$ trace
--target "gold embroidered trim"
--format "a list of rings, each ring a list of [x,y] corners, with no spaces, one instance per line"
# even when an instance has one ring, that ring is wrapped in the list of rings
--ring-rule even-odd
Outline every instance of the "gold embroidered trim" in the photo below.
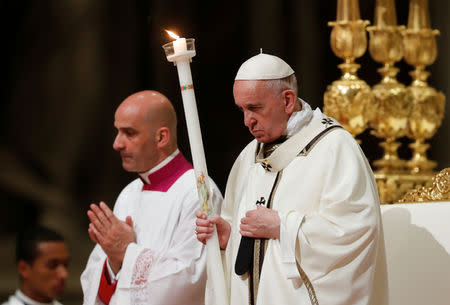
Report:
[[[301,267],[300,267],[298,263],[297,262],[298,271],[299,269],[300,276],[305,285],[305,286],[307,289],[311,304],[314,305],[319,305],[314,288],[308,277]]]
[[[297,156],[306,156],[315,145],[320,140],[332,130],[338,128],[343,128],[342,126],[338,125],[333,125],[323,130],[310,141],[300,152]]]
[[[262,269],[262,265],[264,261],[264,254],[267,250],[268,242],[265,242],[265,239],[255,239],[254,244],[253,268],[252,269],[249,276],[249,305],[255,305],[257,297],[259,286],[259,282],[261,274]],[[282,176],[283,170],[280,170],[277,174],[275,181],[268,199],[266,207],[271,208],[272,201],[277,189],[280,182]],[[261,257],[260,255],[261,251],[261,247],[262,245],[264,250],[263,254],[262,261],[260,261]],[[253,300],[252,297],[252,292],[253,294]],[[261,270],[259,269],[261,265]]]
[[[253,280],[253,292],[254,300],[253,304],[256,304],[257,300],[258,290],[259,286],[260,274],[259,265],[260,267],[260,253],[261,239],[255,239],[254,248],[254,256],[252,272]]]

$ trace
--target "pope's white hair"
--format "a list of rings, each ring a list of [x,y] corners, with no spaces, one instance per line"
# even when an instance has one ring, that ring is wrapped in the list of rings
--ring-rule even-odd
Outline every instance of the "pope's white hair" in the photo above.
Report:
[[[297,80],[295,74],[293,74],[289,76],[284,78],[271,80],[265,80],[264,85],[268,88],[272,89],[275,93],[275,94],[279,94],[283,91],[288,89],[293,90],[296,95],[298,96],[298,87]]]

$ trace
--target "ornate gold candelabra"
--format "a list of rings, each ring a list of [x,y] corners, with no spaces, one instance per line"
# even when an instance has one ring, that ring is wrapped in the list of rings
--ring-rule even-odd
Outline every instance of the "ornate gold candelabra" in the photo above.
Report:
[[[384,156],[380,159],[373,162],[376,168],[375,175],[380,197],[381,203],[391,203],[399,199],[406,191],[415,186],[414,181],[404,176],[406,165],[406,161],[399,158],[397,151],[400,144],[396,139],[405,136],[408,130],[408,120],[411,110],[411,98],[405,86],[397,81],[396,76],[399,70],[394,64],[403,57],[404,50],[403,46],[402,33],[404,26],[398,26],[397,21],[394,0],[377,0],[375,7],[374,26],[368,27],[370,36],[369,51],[372,58],[384,66],[377,71],[383,76],[381,82],[372,87],[374,102],[369,106],[370,120],[369,124],[373,129],[371,133],[377,137],[385,140],[380,143],[384,150]]]
[[[374,26],[366,28],[370,32],[369,51],[371,56],[375,61],[385,64],[378,71],[382,76],[382,81],[371,89],[374,96],[374,102],[370,106],[370,111],[371,115],[369,124],[373,128],[372,132],[376,137],[385,139],[380,145],[384,148],[384,156],[379,160],[374,161],[374,165],[379,169],[375,173],[382,174],[399,173],[403,172],[406,166],[406,161],[398,157],[397,150],[400,145],[395,139],[405,136],[408,130],[408,120],[411,110],[410,96],[405,86],[397,81],[396,76],[399,70],[393,65],[403,57],[403,47],[402,32],[405,26],[397,26],[397,20],[394,0],[376,0]]]
[[[365,53],[367,46],[367,41],[365,29],[369,22],[360,19],[359,5],[358,0],[338,0],[337,7],[337,21],[327,23],[333,27],[330,39],[331,47],[336,56],[344,59],[344,63],[337,66],[342,70],[342,75],[340,79],[335,81],[329,86],[324,94],[324,112],[329,115],[335,118],[354,136],[358,135],[366,129],[368,120],[366,113],[367,107],[372,102],[373,98],[370,88],[365,81],[359,79],[356,73],[360,65],[355,63],[355,59],[360,57]]]
[[[426,80],[429,74],[424,68],[434,62],[437,52],[435,37],[439,31],[430,29],[427,0],[410,0],[410,5],[407,29],[397,24],[394,0],[376,0],[374,26],[368,27],[370,38],[369,51],[373,59],[384,65],[378,70],[382,77],[381,81],[371,89],[366,83],[357,77],[356,72],[360,66],[354,60],[363,55],[367,46],[365,29],[368,22],[360,19],[358,0],[337,0],[337,20],[328,24],[333,27],[330,38],[331,48],[336,55],[345,61],[338,66],[342,71],[342,77],[328,86],[324,96],[324,113],[334,117],[350,132],[355,136],[364,131],[369,124],[373,135],[384,140],[380,144],[384,150],[384,156],[374,162],[376,168],[375,172],[381,203],[395,203],[409,191],[415,188],[428,187],[431,183],[436,163],[427,159],[426,152],[429,145],[423,142],[433,136],[443,119],[445,98],[443,94],[428,86]],[[411,85],[407,88],[396,80],[398,70],[394,65],[404,56],[407,62],[416,68],[410,73],[413,79]],[[397,139],[406,135],[416,141],[409,146],[413,149],[413,158],[408,161],[399,158],[397,150],[400,145]]]
[[[413,79],[412,83],[407,89],[412,96],[412,113],[409,120],[409,130],[408,137],[416,141],[410,145],[413,151],[412,159],[407,164],[412,174],[423,174],[432,175],[432,171],[436,166],[436,162],[428,160],[426,152],[429,146],[425,141],[433,136],[438,128],[441,124],[444,114],[445,98],[442,92],[438,92],[427,84],[426,80],[430,73],[425,71],[425,67],[431,64],[435,61],[437,54],[437,48],[435,36],[439,34],[439,30],[431,30],[428,12],[428,0],[411,0],[409,9],[408,26],[404,33],[405,59],[407,63],[415,67],[415,70],[410,72]]]
[[[375,14],[375,26],[368,29],[371,36],[369,50],[373,58],[379,62],[384,62],[384,67],[379,70],[383,75],[383,80],[372,89],[375,99],[373,115],[371,122],[375,135],[386,139],[382,144],[385,149],[385,154],[382,159],[374,162],[377,169],[375,174],[381,202],[386,203],[396,202],[412,189],[423,189],[431,184],[434,174],[433,169],[437,163],[427,160],[425,152],[429,145],[423,142],[434,134],[442,121],[444,109],[444,96],[428,86],[426,80],[429,73],[424,70],[426,66],[434,62],[437,52],[435,37],[438,31],[430,29],[428,13],[427,0],[411,0],[407,29],[402,29],[396,26],[394,1],[390,0],[377,0]],[[410,73],[414,79],[410,87],[406,88],[395,80],[395,76],[398,70],[393,67],[393,63],[401,58],[400,53],[401,47],[398,43],[403,39],[404,53],[406,61],[417,68]],[[394,139],[406,135],[415,140],[410,146],[413,150],[413,158],[407,162],[398,158],[397,151],[398,144]]]

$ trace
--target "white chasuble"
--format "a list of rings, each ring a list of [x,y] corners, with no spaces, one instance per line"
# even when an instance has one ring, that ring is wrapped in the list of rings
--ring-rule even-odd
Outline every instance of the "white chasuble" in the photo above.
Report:
[[[241,152],[232,169],[228,181],[221,216],[231,224],[231,234],[224,257],[224,268],[230,294],[229,304],[249,304],[253,294],[253,303],[259,305],[293,305],[317,303],[321,305],[362,305],[371,304],[376,257],[381,228],[378,193],[371,169],[359,146],[350,134],[342,128],[333,128],[337,123],[316,110],[312,119],[295,134],[284,142],[268,157],[264,158],[255,139]],[[266,240],[264,255],[259,282],[256,288],[249,284],[253,275],[249,272],[239,276],[234,271],[241,236],[239,232],[240,221],[248,211],[256,208],[256,201],[267,200],[272,195],[270,207],[278,212],[281,221],[280,238]],[[309,282],[307,286],[303,279]]]
[[[126,251],[122,267],[117,276],[117,285],[109,303],[113,305],[133,305],[144,304],[173,305],[186,304],[199,305],[204,303],[206,272],[205,268],[206,260],[205,246],[196,239],[195,231],[195,211],[200,209],[193,168],[186,171],[180,176],[173,179],[172,173],[177,171],[177,167],[171,169],[172,162],[158,171],[166,176],[161,184],[163,189],[155,190],[146,190],[146,186],[140,179],[136,179],[125,188],[119,196],[114,207],[114,214],[123,221],[128,215],[132,217],[137,242],[129,244]],[[98,295],[100,282],[106,257],[100,246],[96,245],[90,256],[86,268],[81,277],[85,305],[103,304]],[[220,192],[214,182],[210,179],[213,206],[220,206],[222,198]],[[150,174],[150,186],[159,183]]]

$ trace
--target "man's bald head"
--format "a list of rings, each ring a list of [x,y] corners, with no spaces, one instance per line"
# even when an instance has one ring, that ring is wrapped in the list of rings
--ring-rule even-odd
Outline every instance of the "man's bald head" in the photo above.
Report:
[[[118,130],[118,134],[114,142],[113,148],[121,152],[123,166],[127,171],[145,172],[162,161],[168,156],[174,152],[177,147],[176,127],[177,123],[176,113],[171,103],[163,94],[150,90],[136,93],[125,99],[120,105],[116,111],[115,118],[115,125]]]
[[[171,137],[176,146],[176,135],[177,117],[173,106],[167,97],[157,91],[149,90],[134,93],[124,100],[117,110],[117,111],[121,110],[133,112],[145,122],[149,127],[152,125],[159,127],[167,127],[171,132]]]

